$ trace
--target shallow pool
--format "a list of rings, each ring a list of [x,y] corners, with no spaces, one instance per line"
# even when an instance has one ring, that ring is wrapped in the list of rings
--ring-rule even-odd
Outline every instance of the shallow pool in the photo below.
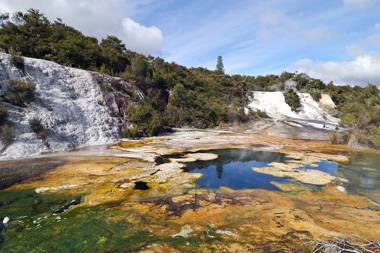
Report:
[[[283,163],[290,159],[286,157],[286,155],[278,152],[256,151],[245,149],[226,149],[222,150],[212,150],[206,152],[218,154],[218,158],[214,160],[204,161],[198,161],[186,164],[184,171],[194,173],[202,173],[204,177],[197,179],[195,183],[201,188],[216,189],[222,186],[237,190],[242,189],[262,189],[279,191],[279,189],[270,182],[274,182],[283,183],[294,180],[288,177],[277,177],[252,171],[251,167],[264,167],[273,162]],[[325,161],[320,163],[320,167],[314,168],[333,174],[337,167],[335,163]],[[308,167],[298,169],[307,169]]]
[[[380,194],[380,157],[377,155],[358,153],[349,153],[350,161],[346,163],[340,163],[336,173],[341,177],[349,181],[345,184],[346,189],[349,194],[356,194],[365,196],[370,197],[374,194]]]

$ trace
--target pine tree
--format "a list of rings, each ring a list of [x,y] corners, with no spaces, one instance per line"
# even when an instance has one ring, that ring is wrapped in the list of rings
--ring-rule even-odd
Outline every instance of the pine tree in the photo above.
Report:
[[[219,71],[223,72],[224,74],[224,68],[222,56],[218,56],[216,67],[216,70]]]

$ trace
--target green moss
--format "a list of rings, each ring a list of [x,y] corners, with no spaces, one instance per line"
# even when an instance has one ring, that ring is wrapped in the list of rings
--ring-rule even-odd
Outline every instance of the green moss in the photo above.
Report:
[[[45,194],[37,194],[34,189],[24,189],[22,190],[6,190],[0,191],[0,217],[10,216],[13,218],[24,216],[28,216],[29,217],[39,215],[49,215],[54,210],[59,208],[68,203],[72,200],[80,196],[80,194],[47,193]]]

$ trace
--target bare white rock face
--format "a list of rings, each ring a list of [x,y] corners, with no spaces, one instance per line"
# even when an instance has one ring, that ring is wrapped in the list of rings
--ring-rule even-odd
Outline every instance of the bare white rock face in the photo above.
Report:
[[[309,93],[305,93],[297,92],[300,99],[301,107],[298,112],[292,111],[290,106],[286,103],[284,97],[283,92],[265,92],[255,91],[250,99],[250,104],[249,102],[248,107],[254,111],[260,110],[266,112],[268,116],[276,120],[296,120],[296,122],[301,122],[304,124],[318,128],[325,128],[333,131],[338,124],[339,119],[335,118],[330,115],[315,101],[313,99]]]
[[[65,150],[78,147],[111,143],[118,140],[120,128],[118,118],[112,116],[108,107],[104,105],[101,91],[99,86],[93,79],[91,72],[67,67],[48,61],[24,57],[25,65],[24,71],[18,69],[10,63],[8,54],[0,53],[0,96],[7,92],[7,84],[9,79],[29,81],[36,87],[35,100],[25,108],[5,103],[8,110],[8,120],[12,122],[11,127],[15,140],[9,147],[1,147],[0,160],[33,156],[45,152]],[[34,118],[40,118],[42,125],[50,132],[47,139],[49,146],[45,145],[42,140],[38,139],[28,123]]]

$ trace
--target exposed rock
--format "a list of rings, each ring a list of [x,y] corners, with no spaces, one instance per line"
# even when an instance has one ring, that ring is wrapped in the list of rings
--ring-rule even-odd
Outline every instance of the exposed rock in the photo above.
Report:
[[[337,190],[340,192],[345,193],[346,189],[342,186],[337,186]]]
[[[187,224],[182,227],[180,232],[176,234],[175,233],[172,237],[174,238],[175,237],[182,237],[187,238],[191,236],[191,234],[193,231],[189,225]]]
[[[320,106],[324,109],[326,110],[330,109],[334,109],[336,106],[334,102],[332,100],[330,95],[328,94],[323,94],[322,93],[321,98],[319,101]]]
[[[24,57],[25,68],[22,72],[10,63],[8,54],[0,53],[0,95],[4,95],[7,91],[7,84],[9,79],[29,81],[35,86],[35,100],[25,108],[5,103],[9,114],[8,119],[12,124],[12,130],[15,140],[13,144],[3,150],[0,159],[5,159],[31,156],[50,151],[57,151],[92,145],[112,143],[118,140],[120,131],[124,128],[126,124],[124,117],[126,105],[130,102],[128,96],[112,88],[110,83],[113,79],[120,83],[120,87],[127,87],[135,93],[138,100],[143,98],[142,92],[128,83],[116,78],[93,72],[66,67],[49,61]],[[36,137],[28,123],[34,118],[39,118],[42,124],[49,132],[46,143]]]
[[[311,126],[317,128],[327,128],[329,125],[328,130],[332,130],[336,127],[339,120],[338,118],[335,118],[330,115],[316,102],[313,99],[309,93],[305,93],[297,92],[297,93],[300,98],[300,102],[302,106],[298,112],[292,111],[290,107],[286,102],[282,92],[263,92],[255,91],[248,106],[248,107],[254,111],[261,110],[259,111],[264,111],[272,118],[276,120],[280,120],[293,119],[293,121],[297,120],[296,122],[304,126]],[[309,123],[306,121],[312,121]]]
[[[62,207],[52,212],[52,215],[55,216],[64,212],[68,210],[73,206],[77,205],[81,203],[83,198],[82,196],[81,196],[76,199],[71,201],[69,204],[65,205]]]
[[[290,177],[295,179],[303,183],[311,184],[316,185],[324,185],[330,183],[337,178],[325,172],[313,169],[305,169],[299,168],[303,165],[292,162],[290,163],[281,163],[273,162],[268,164],[268,167],[253,167],[252,170],[256,172],[267,174],[278,177]]]

